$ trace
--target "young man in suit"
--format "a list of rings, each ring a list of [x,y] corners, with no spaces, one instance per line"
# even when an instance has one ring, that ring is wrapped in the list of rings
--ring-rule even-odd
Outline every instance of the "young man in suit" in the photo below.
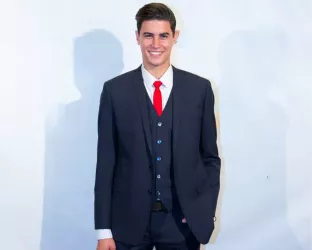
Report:
[[[98,122],[98,150],[95,189],[95,228],[98,232],[98,250],[144,250],[156,248],[160,250],[179,249],[195,250],[200,248],[200,243],[207,244],[214,229],[214,218],[219,193],[220,159],[218,155],[216,125],[214,111],[214,97],[210,82],[206,79],[179,69],[171,65],[170,60],[171,49],[178,39],[179,32],[175,30],[176,22],[174,14],[165,4],[152,3],[144,6],[136,13],[137,27],[136,38],[142,52],[143,64],[135,70],[128,72],[106,82],[101,95]]]

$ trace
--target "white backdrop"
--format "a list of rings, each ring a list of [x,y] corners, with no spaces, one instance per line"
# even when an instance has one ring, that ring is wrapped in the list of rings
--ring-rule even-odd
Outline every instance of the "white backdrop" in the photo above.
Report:
[[[21,250],[76,250],[95,249],[96,238],[93,229],[93,184],[95,168],[96,120],[100,91],[104,81],[114,76],[137,67],[141,62],[140,52],[135,40],[135,12],[148,1],[99,0],[53,1],[36,0],[18,1],[0,2],[0,195],[0,249]],[[181,36],[174,50],[173,65],[209,78],[213,83],[217,101],[216,110],[218,122],[220,154],[223,160],[222,171],[222,188],[218,206],[218,218],[215,232],[206,249],[225,250],[231,249],[250,250],[312,250],[311,156],[312,100],[312,2],[308,0],[241,0],[237,1],[215,0],[173,0],[165,1],[176,13]]]

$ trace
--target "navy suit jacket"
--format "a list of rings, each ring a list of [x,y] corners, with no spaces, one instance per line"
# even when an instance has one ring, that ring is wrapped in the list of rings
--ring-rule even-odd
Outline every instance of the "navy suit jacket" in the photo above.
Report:
[[[148,225],[152,202],[151,191],[152,184],[151,139],[150,126],[146,101],[146,92],[142,77],[141,67],[105,82],[101,96],[98,121],[98,144],[95,189],[95,200],[94,209],[95,229],[111,229],[114,239],[131,244],[137,243],[142,237]],[[214,95],[209,80],[173,67],[173,164],[175,183],[180,204],[184,215],[191,230],[200,243],[207,244],[214,229],[214,219],[220,186],[220,159],[218,155],[216,125],[214,111]]]

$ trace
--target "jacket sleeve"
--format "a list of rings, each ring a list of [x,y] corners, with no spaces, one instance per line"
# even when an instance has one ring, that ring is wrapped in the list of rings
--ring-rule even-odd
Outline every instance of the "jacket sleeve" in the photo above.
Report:
[[[117,142],[113,108],[112,102],[109,91],[109,84],[105,83],[101,94],[98,117],[98,132],[97,155],[94,194],[94,213],[95,229],[111,229],[111,224],[110,220],[111,216],[111,196],[113,180],[113,175],[116,162]]]
[[[213,202],[214,216],[216,209],[217,203],[220,186],[220,175],[221,161],[219,157],[217,143],[217,134],[216,121],[214,111],[214,106],[215,100],[213,92],[211,86],[210,82],[208,81],[206,90],[206,94],[204,104],[204,108],[202,120],[201,133],[201,141],[200,145],[202,158],[207,171],[209,176],[207,177],[210,179],[213,190]]]

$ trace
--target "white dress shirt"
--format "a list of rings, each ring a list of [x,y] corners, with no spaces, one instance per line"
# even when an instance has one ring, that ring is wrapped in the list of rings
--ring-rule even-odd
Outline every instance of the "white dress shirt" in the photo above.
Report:
[[[146,70],[142,64],[142,74],[145,87],[148,94],[153,104],[153,96],[155,88],[153,84],[154,84],[155,81],[162,81],[162,86],[161,84],[160,89],[162,96],[162,102],[163,106],[162,108],[163,110],[169,98],[173,85],[173,70],[171,64],[167,70],[160,79],[157,79]]]
[[[170,95],[173,85],[173,70],[171,64],[169,67],[160,79],[155,78],[155,77],[146,70],[142,64],[141,68],[144,85],[148,95],[151,100],[152,104],[153,102],[153,96],[155,88],[153,84],[154,84],[155,81],[162,81],[162,86],[161,84],[160,89],[162,96],[162,110],[165,107]],[[98,229],[97,232],[97,237],[99,241],[101,239],[114,238],[110,229]]]

